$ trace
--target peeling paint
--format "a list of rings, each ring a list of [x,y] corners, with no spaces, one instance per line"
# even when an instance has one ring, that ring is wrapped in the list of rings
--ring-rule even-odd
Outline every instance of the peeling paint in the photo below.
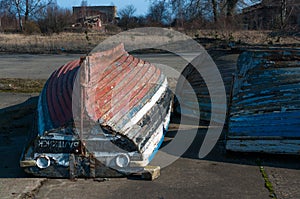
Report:
[[[229,150],[238,151],[278,153],[289,154],[299,154],[300,134],[300,61],[300,50],[277,49],[279,50],[266,50],[262,51],[258,50],[248,51],[240,55],[234,80],[231,101],[226,148]]]
[[[170,121],[170,117],[172,102],[172,95],[168,89],[168,83],[166,78],[156,66],[134,57],[126,52],[122,44],[108,51],[94,53],[84,58],[67,63],[52,74],[48,80],[40,96],[38,105],[36,138],[26,150],[21,161],[21,165],[26,166],[26,171],[38,176],[53,177],[116,177],[143,170],[149,163],[154,156],[161,144]],[[36,166],[22,164],[31,160],[36,161]]]

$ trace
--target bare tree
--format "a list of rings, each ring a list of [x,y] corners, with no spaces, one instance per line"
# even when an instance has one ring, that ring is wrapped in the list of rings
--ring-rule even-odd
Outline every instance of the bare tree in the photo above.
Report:
[[[235,13],[237,5],[239,1],[240,0],[227,0],[227,14],[226,12],[227,17],[232,17]]]
[[[150,22],[156,24],[160,25],[164,23],[170,23],[170,14],[166,0],[159,0],[161,1],[153,2],[152,4],[149,8],[149,9],[147,17]]]
[[[281,9],[280,16],[280,28],[281,30],[285,29],[288,24],[287,22],[288,22],[290,18],[292,13],[295,12],[297,6],[297,2],[296,4],[295,0],[280,0],[280,11]]]
[[[136,12],[136,8],[132,5],[127,5],[126,7],[121,10],[120,10],[119,14],[121,18],[131,18],[133,17],[135,12]]]
[[[29,19],[30,17],[34,18],[36,14],[53,2],[53,0],[10,0],[12,1],[1,0],[1,2],[5,2],[6,1],[5,5],[9,12],[13,14],[15,14],[18,19],[19,23],[19,27],[22,32],[23,28],[23,22],[22,20],[24,16],[24,22],[26,23]]]
[[[87,0],[82,0],[81,3],[81,16],[79,17],[83,17],[82,18],[86,16],[87,12],[87,8],[88,4]]]
[[[283,30],[287,29],[288,28],[297,29],[297,27],[287,27],[290,26],[297,26],[297,23],[299,27],[299,14],[298,14],[300,10],[300,2],[297,0],[280,0],[280,29]]]
[[[216,23],[218,20],[218,5],[216,0],[211,0],[213,11],[214,22]]]
[[[41,30],[41,32],[49,34],[54,33],[59,33],[63,31],[64,31],[65,28],[69,26],[70,27],[73,22],[73,19],[71,11],[67,9],[60,8],[58,5],[55,4],[53,5],[48,6],[44,13],[44,14],[38,21],[39,26]]]
[[[22,3],[24,3],[20,0],[13,0],[12,2],[12,6],[15,6],[16,12],[19,22],[19,26],[21,31],[23,30],[22,18],[21,11],[21,7],[23,7]]]
[[[183,27],[185,22],[193,20],[193,21],[197,19],[197,18],[201,19],[202,18],[206,15],[210,15],[209,11],[211,6],[212,1],[216,2],[220,0],[150,0],[153,5],[159,5],[159,3],[164,2],[165,6],[167,6],[173,14],[172,16],[175,20],[176,21],[176,25],[180,27]],[[217,9],[217,5],[213,8]]]
[[[0,29],[3,30],[7,24],[7,23],[9,20],[11,25],[15,19],[15,16],[12,15],[10,11],[10,2],[8,1],[0,0]]]
[[[119,25],[124,27],[126,30],[130,28],[130,26],[132,26],[134,22],[134,13],[136,12],[136,8],[132,5],[127,5],[127,6],[119,11],[120,20]]]
[[[165,0],[165,2],[171,6],[175,18],[180,21],[189,20],[196,17],[212,17],[214,22],[218,22],[218,19],[223,16],[229,19],[231,19],[233,15],[235,15],[239,8],[242,8],[261,1],[262,0]],[[162,0],[149,0],[152,2],[159,2]],[[287,1],[283,0],[281,1]]]
[[[172,4],[173,11],[176,15],[177,23],[178,26],[183,27],[184,23],[184,12],[185,2],[186,4],[185,0],[171,0]]]

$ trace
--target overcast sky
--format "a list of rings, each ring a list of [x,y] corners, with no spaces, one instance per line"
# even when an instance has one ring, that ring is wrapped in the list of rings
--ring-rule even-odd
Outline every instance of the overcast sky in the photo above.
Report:
[[[134,5],[137,10],[135,14],[138,15],[143,15],[147,13],[149,5],[149,0],[87,0],[88,4],[88,5],[92,6],[101,5],[113,5],[117,6],[117,10],[119,10],[125,7],[126,5],[130,5],[130,4]],[[72,6],[80,6],[82,1],[83,0],[56,0],[59,6],[66,8],[72,8]]]

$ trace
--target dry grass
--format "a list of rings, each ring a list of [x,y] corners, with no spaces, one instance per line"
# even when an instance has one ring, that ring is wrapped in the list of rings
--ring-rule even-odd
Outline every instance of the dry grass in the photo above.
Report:
[[[50,36],[36,35],[11,34],[0,34],[0,51],[4,52],[37,53],[52,53],[71,52],[76,53],[88,52],[96,46],[108,36],[102,33],[87,33],[89,34],[81,33],[62,33],[60,34],[55,34]]]
[[[40,93],[46,81],[47,80],[41,80],[37,79],[35,80],[29,79],[11,78],[1,78],[0,81],[0,92],[5,92],[24,93]]]
[[[60,53],[64,52],[71,53],[85,53],[89,52],[101,42],[110,36],[104,33],[96,32],[91,32],[87,33],[66,33],[54,34],[50,36],[36,35],[10,34],[0,34],[0,52],[23,53]],[[272,36],[272,31],[244,31],[222,30],[197,30],[187,33],[190,37],[218,39],[228,41],[238,41],[241,43],[253,45],[267,45],[271,44],[282,45],[292,45],[290,46],[300,45],[300,38],[291,36],[282,36],[279,41],[277,36]],[[135,35],[134,38],[136,42],[143,41],[143,34],[139,39],[139,35]]]
[[[257,31],[241,30],[237,31],[229,30],[197,30],[199,31],[194,31],[188,34],[191,36],[195,36],[195,35],[200,38],[209,38],[225,40],[239,41],[239,42],[248,44],[253,45],[267,45],[271,44],[282,45],[300,45],[300,40],[299,36],[281,36],[279,42],[278,40],[278,36],[274,35],[272,31]]]

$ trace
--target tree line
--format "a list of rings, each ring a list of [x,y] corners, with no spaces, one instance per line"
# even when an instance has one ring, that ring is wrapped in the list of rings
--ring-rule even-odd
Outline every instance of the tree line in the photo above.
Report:
[[[300,21],[297,13],[300,11],[300,4],[299,0],[147,0],[151,3],[146,16],[134,17],[128,17],[133,15],[134,7],[132,6],[127,6],[121,13],[121,26],[125,29],[143,25],[147,26],[150,25],[170,26],[180,28],[185,30],[190,29],[208,28],[223,29],[242,29],[246,28],[253,29],[268,29],[284,31],[299,28]],[[243,12],[245,7],[248,7],[247,12]]]
[[[220,28],[220,26],[230,26],[241,23],[236,16],[245,7],[261,2],[261,0],[148,0],[150,3],[147,14],[142,16],[135,16],[136,9],[133,5],[129,5],[122,9],[118,13],[119,18],[116,24],[124,30],[137,27],[146,26],[171,26],[185,29],[214,28]],[[56,4],[56,0],[0,0],[0,30],[6,28],[22,32],[26,32],[30,33],[35,32],[50,33],[63,31],[65,27],[69,27],[76,21],[70,10],[61,8]],[[283,25],[288,14],[284,6],[288,0],[280,0],[282,8],[281,20]],[[82,0],[81,5],[88,6],[88,0]]]
[[[129,5],[120,12],[121,22],[121,26],[129,27],[134,26],[134,23],[139,22],[144,22],[148,25],[164,25],[175,26],[185,28],[198,28],[208,24],[216,27],[216,25],[225,23],[229,24],[234,22],[235,18],[233,16],[240,12],[243,8],[260,2],[262,0],[150,0],[150,6],[148,9],[148,13],[146,16],[134,17],[129,17],[134,9],[133,5]],[[135,25],[141,25],[140,23]]]
[[[70,10],[61,8],[56,4],[56,1],[52,0],[9,0],[11,1],[4,0],[0,0],[0,29],[2,26],[2,31],[6,29],[9,31],[15,31],[19,32],[32,33],[34,32],[39,33],[41,32],[46,33],[61,32],[66,26],[70,25],[73,21],[72,13]]]

